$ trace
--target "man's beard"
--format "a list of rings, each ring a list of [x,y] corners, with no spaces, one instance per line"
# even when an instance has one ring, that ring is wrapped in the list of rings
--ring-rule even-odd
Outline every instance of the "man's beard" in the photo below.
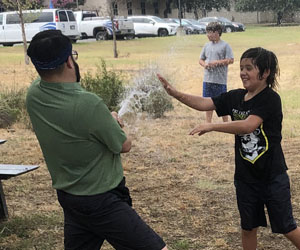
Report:
[[[73,57],[72,58],[74,64],[76,76],[76,82],[80,82],[81,77],[80,74],[79,66],[75,61]]]

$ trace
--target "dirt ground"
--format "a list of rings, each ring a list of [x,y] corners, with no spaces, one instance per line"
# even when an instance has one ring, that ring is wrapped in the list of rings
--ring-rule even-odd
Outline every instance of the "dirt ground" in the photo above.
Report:
[[[209,249],[241,249],[240,242],[239,216],[237,211],[233,181],[233,136],[214,133],[205,135],[201,137],[188,135],[188,131],[199,122],[204,121],[204,115],[175,103],[175,110],[167,114],[165,118],[155,120],[142,117],[131,122],[126,129],[134,141],[133,147],[130,153],[123,155],[123,159],[126,178],[133,199],[134,207],[141,215],[165,240],[171,249],[188,249],[192,250]],[[0,146],[1,162],[8,162],[14,164],[37,164],[41,167],[35,171],[3,182],[10,217],[38,214],[50,215],[56,213],[62,216],[62,212],[56,200],[56,193],[51,187],[51,181],[35,136],[31,131],[16,127],[12,130],[0,130],[0,137],[8,140],[6,144]],[[300,218],[299,180],[300,172],[298,150],[300,146],[300,138],[283,140],[283,146],[287,161],[292,182],[292,192],[295,218]],[[282,236],[275,235],[270,233],[270,228],[260,230],[259,239],[259,249],[286,250],[295,248]],[[51,229],[57,234],[55,245],[48,249],[62,249],[63,228],[61,223]],[[0,249],[15,249],[9,247],[11,243],[20,240],[15,234],[3,241]],[[48,234],[37,227],[35,235]],[[108,245],[105,249],[112,249]]]
[[[122,156],[127,184],[131,192],[134,207],[144,220],[164,238],[170,250],[241,250],[239,218],[233,182],[234,166],[234,135],[211,133],[201,136],[189,136],[188,132],[198,123],[204,122],[205,114],[190,109],[174,100],[174,110],[167,113],[165,117],[160,119],[151,119],[143,114],[137,117],[125,119],[126,125],[125,130],[133,139],[132,151]],[[32,249],[37,250],[63,250],[63,216],[54,191],[51,186],[51,180],[37,141],[32,131],[23,128],[18,124],[11,129],[0,129],[0,139],[7,139],[6,143],[0,146],[0,162],[15,164],[36,164],[40,166],[38,170],[7,180],[2,181],[9,213],[8,223],[16,221],[16,229],[11,229],[9,224],[0,227],[0,250]],[[284,137],[282,142],[291,180],[292,203],[296,220],[300,221],[300,177],[299,154],[300,143],[299,128],[295,127],[294,136]],[[201,93],[199,76],[201,72],[197,64],[193,61],[175,67],[176,63],[182,59],[178,52],[178,60],[168,65],[170,75],[174,74],[181,90],[192,93]],[[285,47],[285,58],[280,54],[282,62],[287,64],[282,70],[281,86],[285,89],[292,88],[298,89],[297,85],[291,85],[299,80],[299,58],[293,51],[299,51],[300,43],[296,43]],[[291,250],[296,248],[281,235],[272,234],[270,227],[260,229],[258,239],[258,250]],[[15,75],[12,68],[0,69],[2,76],[8,79],[16,81],[22,80],[22,73]],[[238,74],[239,66],[237,61],[229,70],[229,82],[239,84]],[[25,224],[24,231],[31,229],[29,236],[16,232],[21,223]],[[299,112],[298,108],[290,110],[285,107],[286,114],[296,117],[300,114],[288,112]],[[40,218],[49,222],[46,226],[37,224],[38,219],[28,220],[24,218]],[[103,250],[112,250],[107,243]],[[295,126],[286,122],[284,128]],[[214,114],[214,121],[220,121]],[[10,79],[11,74],[17,79]],[[299,101],[294,105],[299,108]],[[2,237],[6,232],[8,236]],[[281,48],[276,49],[281,52]]]

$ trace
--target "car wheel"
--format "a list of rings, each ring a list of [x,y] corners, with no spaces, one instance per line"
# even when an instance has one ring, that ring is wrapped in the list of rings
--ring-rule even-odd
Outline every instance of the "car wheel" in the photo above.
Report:
[[[3,43],[3,46],[6,47],[11,47],[15,44],[13,43]]]
[[[125,35],[124,38],[126,40],[131,40],[135,38],[135,35],[131,34],[129,35]]]
[[[99,31],[97,32],[95,37],[97,41],[103,40],[107,40],[108,39],[108,35],[106,31]]]
[[[160,29],[158,32],[158,36],[161,37],[168,36],[168,31],[165,29]]]
[[[230,27],[226,27],[225,29],[226,33],[231,33],[232,32],[232,28]]]

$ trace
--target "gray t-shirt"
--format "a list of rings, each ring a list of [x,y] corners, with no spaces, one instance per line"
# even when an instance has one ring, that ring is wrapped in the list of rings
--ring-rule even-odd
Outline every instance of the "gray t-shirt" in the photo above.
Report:
[[[220,41],[216,43],[210,42],[206,43],[202,50],[200,55],[200,59],[204,60],[207,63],[211,62],[211,61],[227,59],[233,59],[233,53],[231,48],[229,44],[222,40],[220,40]],[[208,82],[222,84],[227,84],[227,77],[228,65],[223,65],[210,69],[205,69],[204,72],[204,76],[203,80],[204,82]]]

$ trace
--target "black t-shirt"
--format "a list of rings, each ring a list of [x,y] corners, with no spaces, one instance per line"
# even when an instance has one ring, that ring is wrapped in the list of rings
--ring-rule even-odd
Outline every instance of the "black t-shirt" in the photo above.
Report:
[[[218,116],[230,115],[232,120],[244,120],[250,115],[256,115],[263,119],[263,123],[253,132],[249,134],[239,135],[235,135],[235,179],[241,180],[252,183],[255,182],[266,181],[273,178],[277,175],[285,172],[287,168],[281,146],[281,142],[282,116],[283,118],[280,96],[274,91],[268,87],[248,101],[244,101],[245,94],[248,92],[244,89],[237,89],[224,93],[219,96],[212,98],[215,105]]]

